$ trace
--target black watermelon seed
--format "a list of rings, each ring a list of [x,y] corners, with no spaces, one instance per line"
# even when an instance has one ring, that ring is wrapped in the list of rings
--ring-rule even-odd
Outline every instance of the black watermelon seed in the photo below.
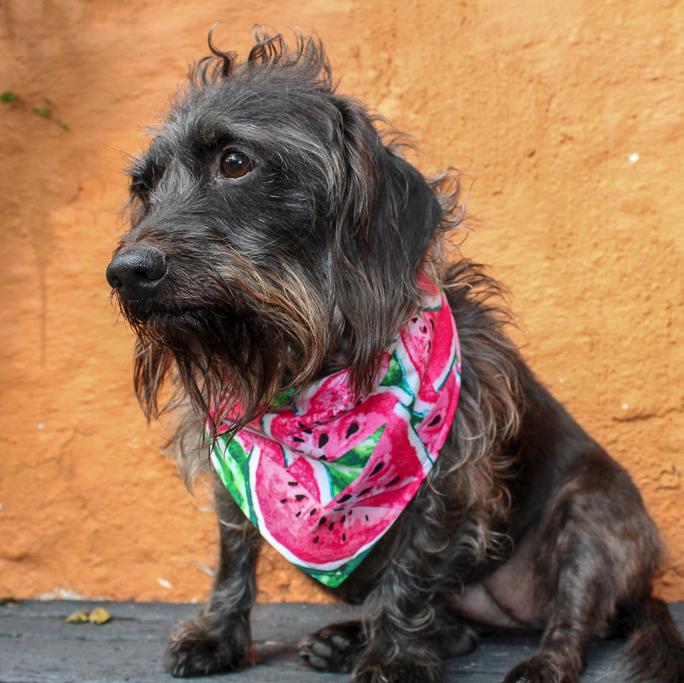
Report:
[[[304,441],[304,439],[299,437],[293,437],[293,441],[299,443],[303,443]]]
[[[327,461],[327,456],[325,455],[321,455],[319,458],[320,461]]]
[[[346,514],[343,514],[341,518],[341,522],[344,523],[346,519]]]
[[[349,510],[348,513],[349,517],[350,516],[353,514],[353,510]]]
[[[357,495],[362,496],[370,492],[371,488],[369,487],[361,491],[361,492]]]
[[[418,317],[413,317],[411,320],[412,323],[416,323],[418,321]]]
[[[334,528],[334,522],[331,522],[328,526],[329,531],[332,531]]]
[[[319,521],[319,526],[321,526],[327,523],[327,519],[324,515]]]
[[[295,500],[300,501],[306,498],[307,497],[303,494],[298,494],[296,495],[295,496]]]
[[[387,484],[388,487],[393,485],[399,482],[401,478],[400,476],[397,476],[390,481]]]
[[[282,498],[280,501],[281,504],[286,504],[287,502],[287,498]]]
[[[298,485],[298,482],[294,481],[289,481],[288,484],[288,486],[293,487]]]
[[[423,325],[422,327],[421,325],[421,332],[426,333],[427,331],[427,326]]]
[[[365,516],[365,520],[368,522],[369,521],[369,517],[366,513],[366,515],[363,516]]]
[[[317,537],[314,537],[313,542],[314,544],[318,544],[319,540],[319,536],[315,536]]]
[[[354,422],[348,428],[346,434],[346,438],[348,439],[349,438],[360,429],[358,424]]]
[[[435,325],[434,321],[431,317],[429,320],[429,323],[434,330]]]
[[[312,430],[310,429],[302,429],[302,432],[306,434],[312,434]]]
[[[346,509],[343,507],[339,507],[337,508],[333,508],[333,511],[336,512],[342,512]]]
[[[301,422],[297,422],[297,426],[301,429],[305,429],[306,427],[306,425],[305,424]]]
[[[345,495],[338,499],[338,503],[346,502],[352,498],[352,495],[350,494],[345,494]]]
[[[312,508],[309,514],[311,515],[309,516],[314,516],[318,511],[317,512],[317,508]]]
[[[379,473],[382,468],[383,468],[384,464],[383,462],[379,462],[373,469],[370,474],[369,476],[373,476]]]
[[[324,433],[320,435],[318,445],[319,448],[323,448],[328,442],[329,440],[329,436]]]
[[[346,542],[347,539],[346,534],[343,533],[342,536],[342,541],[345,542]]]
[[[298,511],[295,516],[297,517],[297,518],[301,516],[302,512],[300,511]]]
[[[441,417],[438,413],[429,423],[428,426],[432,427],[439,423]]]

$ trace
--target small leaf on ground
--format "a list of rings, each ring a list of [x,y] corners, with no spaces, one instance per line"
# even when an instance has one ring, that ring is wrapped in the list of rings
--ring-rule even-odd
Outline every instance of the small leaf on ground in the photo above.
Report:
[[[1,93],[0,96],[0,101],[4,103],[9,103],[14,102],[18,99],[17,95],[13,92],[8,90]]]
[[[89,615],[89,622],[99,625],[109,622],[112,618],[109,612],[105,609],[101,607],[97,607],[91,611]]]
[[[82,611],[78,612],[75,612],[68,616],[65,620],[68,623],[87,623],[89,620],[89,613]]]
[[[111,614],[103,607],[97,607],[89,612],[85,611],[77,611],[66,617],[65,621],[68,623],[92,623],[96,625],[101,625],[109,622],[112,618]]]

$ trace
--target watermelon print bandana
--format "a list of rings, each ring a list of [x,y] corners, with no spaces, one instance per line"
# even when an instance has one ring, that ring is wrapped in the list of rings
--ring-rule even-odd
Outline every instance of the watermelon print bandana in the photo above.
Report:
[[[339,586],[359,565],[411,501],[436,460],[451,427],[459,397],[461,364],[456,326],[444,293],[431,284],[422,304],[385,353],[376,385],[360,402],[355,397],[348,370],[342,370],[296,390],[279,395],[278,405],[237,432],[231,440],[227,434],[232,426],[229,418],[218,424],[212,440],[211,457],[214,468],[245,515],[256,526],[263,537],[291,563],[329,587]]]

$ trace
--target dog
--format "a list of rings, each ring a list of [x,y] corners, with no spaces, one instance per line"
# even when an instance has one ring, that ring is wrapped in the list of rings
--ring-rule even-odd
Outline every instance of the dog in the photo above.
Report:
[[[323,585],[337,599],[361,606],[362,619],[328,626],[301,642],[300,657],[316,670],[350,672],[353,683],[435,683],[444,680],[443,658],[471,651],[482,628],[533,629],[542,632],[539,650],[505,676],[505,683],[578,682],[590,639],[617,633],[628,636],[624,669],[614,680],[684,682],[684,644],[665,604],[651,592],[663,553],[659,536],[630,477],[539,382],[507,335],[512,320],[498,284],[477,262],[449,257],[448,241],[463,222],[457,175],[451,171],[429,180],[403,157],[402,137],[386,132],[358,101],[337,93],[321,40],[298,34],[290,47],[281,36],[258,31],[246,60],[218,48],[209,33],[210,54],[193,67],[187,91],[180,95],[147,150],[130,168],[131,224],[107,268],[107,279],[124,315],[137,335],[134,384],[148,420],[174,409],[179,422],[173,440],[186,481],[204,472],[213,478],[220,535],[219,565],[208,604],[197,618],[179,625],[166,650],[165,667],[176,678],[231,671],[251,661],[249,613],[255,598],[255,565],[264,528],[248,519],[238,503],[230,473],[220,478],[207,455],[219,438],[227,450],[285,395],[285,400],[326,377],[343,377],[356,406],[376,395],[380,378],[389,372],[387,350],[408,329],[432,282],[456,324],[460,360],[447,404],[459,404],[427,470],[412,480],[416,489],[381,535],[373,529],[373,546],[340,583]],[[166,404],[158,395],[168,381],[176,389]],[[320,468],[322,458],[302,457],[296,461]],[[445,332],[437,330],[431,340],[437,345]]]

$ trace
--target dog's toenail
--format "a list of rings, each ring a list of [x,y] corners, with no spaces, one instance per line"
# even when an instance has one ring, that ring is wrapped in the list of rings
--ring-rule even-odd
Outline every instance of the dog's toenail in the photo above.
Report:
[[[328,661],[322,658],[315,655],[309,655],[308,661],[312,666],[318,669],[325,669],[329,668]]]
[[[344,651],[348,649],[351,643],[349,639],[343,636],[339,635],[334,635],[331,637],[331,641],[339,650]]]
[[[333,653],[333,648],[327,644],[323,642],[314,642],[311,648],[314,653],[323,657],[331,657]]]

